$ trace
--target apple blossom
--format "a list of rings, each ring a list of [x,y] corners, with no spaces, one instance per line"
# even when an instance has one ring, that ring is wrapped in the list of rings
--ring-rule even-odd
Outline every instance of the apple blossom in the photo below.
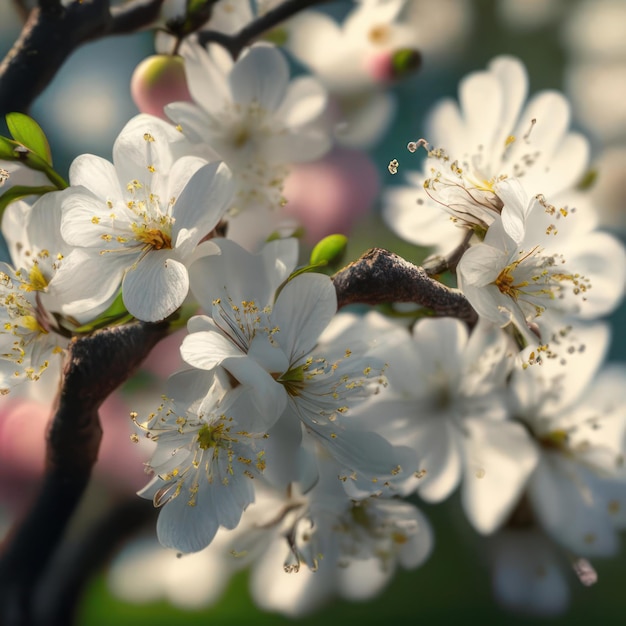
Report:
[[[221,49],[208,52],[199,45],[187,42],[180,50],[185,59],[188,85],[193,99],[192,103],[178,102],[168,105],[165,110],[168,117],[176,123],[193,143],[218,154],[233,171],[236,185],[236,195],[231,207],[236,211],[257,205],[277,208],[283,203],[282,188],[290,163],[313,160],[328,151],[331,141],[320,122],[326,105],[326,95],[321,85],[311,77],[300,77],[290,82],[288,65],[281,52],[268,44],[256,44],[248,49],[234,62],[225,57]]]
[[[172,314],[182,303],[188,293],[188,275],[186,266],[199,242],[217,225],[231,201],[233,191],[230,171],[222,162],[207,163],[198,157],[186,156],[176,158],[183,136],[167,123],[149,116],[139,116],[130,121],[117,138],[113,153],[113,163],[93,155],[83,155],[75,160],[70,171],[71,187],[63,192],[61,233],[66,242],[74,247],[54,281],[54,288],[65,300],[63,311],[78,318],[94,317],[108,307],[121,287],[125,306],[132,315],[144,321],[158,321]]]
[[[570,112],[568,103],[561,94],[551,91],[539,92],[523,109],[528,80],[525,69],[520,61],[512,57],[501,56],[492,60],[486,71],[471,73],[459,85],[459,103],[446,99],[434,108],[427,124],[427,139],[409,143],[409,150],[414,152],[422,145],[427,153],[421,173],[408,173],[409,180],[421,191],[408,187],[393,188],[387,197],[384,215],[389,226],[401,237],[415,244],[433,246],[446,253],[462,241],[469,227],[481,237],[502,210],[503,201],[498,192],[497,183],[515,176],[529,195],[542,193],[558,206],[576,205],[581,214],[592,213],[585,195],[575,189],[587,168],[589,149],[587,140],[580,134],[568,131]],[[452,224],[463,227],[455,230]]]

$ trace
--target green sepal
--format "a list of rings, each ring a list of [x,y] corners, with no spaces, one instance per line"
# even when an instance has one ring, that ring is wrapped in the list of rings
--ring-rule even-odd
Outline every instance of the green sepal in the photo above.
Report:
[[[45,161],[47,165],[52,166],[52,158],[49,143],[43,130],[35,120],[22,113],[16,112],[6,114],[6,122],[9,130],[14,140],[18,142]]]
[[[266,244],[273,241],[287,238],[292,237],[300,239],[304,236],[305,232],[303,227],[297,227],[291,234],[287,236],[279,231],[273,231],[266,239]]]
[[[577,189],[582,191],[586,191],[592,188],[595,184],[597,180],[598,174],[598,170],[594,168],[590,168],[584,175],[577,185]]]
[[[319,263],[321,264],[312,265],[310,264],[299,268],[293,271],[288,277],[286,282],[290,281],[294,278],[302,274],[319,270],[323,268],[327,267],[327,263]]]
[[[394,52],[392,58],[393,77],[399,78],[416,71],[420,68],[422,60],[421,54],[418,50],[407,48],[403,48]]]
[[[309,263],[313,267],[329,265],[336,263],[341,263],[347,247],[348,239],[345,235],[337,234],[333,234],[324,238],[315,245],[311,253]]]
[[[124,304],[121,290],[110,306],[94,320],[83,325],[73,329],[73,333],[78,334],[87,334],[104,327],[123,324],[132,321],[134,318],[127,310]]]

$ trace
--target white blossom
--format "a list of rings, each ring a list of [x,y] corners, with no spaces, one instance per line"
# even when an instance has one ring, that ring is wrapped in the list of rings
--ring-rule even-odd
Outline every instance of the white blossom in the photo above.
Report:
[[[283,202],[282,189],[289,163],[312,160],[322,155],[331,146],[328,134],[318,123],[326,106],[326,94],[320,84],[310,77],[300,77],[290,82],[288,64],[280,51],[268,44],[256,44],[245,51],[235,63],[226,57],[223,50],[212,50],[210,54],[199,45],[188,42],[182,47],[189,88],[194,102],[177,102],[166,106],[165,112],[195,145],[220,156],[233,171],[236,184],[236,194],[232,209],[239,210],[256,205],[278,208]]]
[[[189,279],[186,267],[197,245],[218,223],[231,201],[233,191],[230,172],[224,164],[217,162],[207,164],[203,159],[191,156],[176,158],[181,135],[173,127],[155,118],[141,115],[129,122],[116,141],[113,152],[113,163],[93,155],[82,155],[73,162],[70,172],[71,187],[64,191],[61,233],[66,242],[75,248],[65,261],[53,284],[65,299],[64,312],[77,318],[94,317],[107,308],[121,287],[125,306],[132,315],[144,321],[158,321],[173,313],[187,296]]]
[[[173,399],[166,398],[154,413],[140,425],[157,445],[148,466],[156,475],[138,495],[153,500],[155,507],[162,507],[157,523],[157,535],[162,545],[176,549],[184,553],[200,551],[211,542],[219,527],[234,528],[238,525],[242,512],[255,499],[252,479],[261,475],[265,467],[264,452],[262,445],[265,434],[248,430],[254,423],[243,418],[237,421],[230,415],[229,406],[216,406],[213,412],[196,411],[178,403]]]
[[[209,254],[196,261],[191,269],[192,289],[205,310],[211,310],[211,317],[199,316],[191,319],[188,325],[189,333],[181,347],[182,358],[191,366],[210,372],[218,368],[226,370],[234,381],[233,390],[246,387],[253,410],[258,412],[258,422],[270,430],[267,451],[268,472],[277,484],[284,485],[297,479],[308,485],[315,481],[315,473],[300,447],[303,436],[314,437],[344,469],[339,477],[356,498],[384,488],[402,471],[403,452],[397,450],[376,433],[364,429],[349,417],[351,409],[386,383],[383,374],[384,362],[351,350],[349,346],[334,347],[330,353],[316,347],[320,335],[336,313],[336,291],[328,277],[317,274],[306,274],[294,277],[284,285],[275,301],[273,292],[267,289],[268,281],[258,280],[264,271],[272,270],[271,253],[260,260],[227,240],[213,240],[220,248],[220,254]],[[257,264],[257,271],[244,271]]]
[[[578,212],[572,207],[556,207],[541,196],[528,198],[517,178],[497,184],[497,191],[504,204],[501,214],[488,230],[483,243],[476,244],[464,253],[457,267],[459,286],[477,312],[494,323],[504,326],[512,322],[528,343],[542,345],[546,351],[568,327],[565,315],[590,319],[611,311],[621,299],[626,278],[626,255],[623,247],[616,239],[605,233],[587,230],[584,219],[578,224]],[[529,330],[530,323],[538,324],[539,332]]]
[[[524,428],[510,420],[505,390],[506,378],[511,369],[515,352],[502,331],[489,324],[480,324],[470,336],[461,321],[446,318],[419,320],[415,326],[411,337],[406,333],[384,336],[375,354],[384,355],[388,362],[389,389],[360,410],[375,421],[385,416],[377,431],[394,443],[400,443],[411,448],[419,469],[405,481],[405,492],[416,491],[425,501],[436,502],[444,500],[460,485],[463,508],[473,526],[481,533],[491,533],[502,524],[517,502],[537,461],[537,453]]]
[[[580,213],[590,212],[586,196],[575,189],[587,169],[589,149],[587,140],[580,134],[568,131],[570,112],[568,103],[562,95],[553,91],[539,92],[524,107],[528,80],[524,66],[515,58],[503,56],[494,59],[485,71],[471,73],[459,85],[459,103],[447,99],[436,106],[428,119],[426,140],[410,142],[412,151],[421,145],[428,151],[421,173],[409,173],[414,188],[403,187],[389,191],[384,214],[387,222],[398,235],[414,244],[434,246],[441,252],[449,251],[461,242],[470,228],[481,236],[502,211],[503,202],[496,185],[507,178],[517,177],[529,195],[542,193],[558,206],[577,206]],[[463,227],[455,231],[453,225]]]
[[[527,426],[536,443],[539,453],[539,462],[528,484],[528,501],[538,522],[552,539],[576,556],[610,556],[617,552],[619,545],[618,531],[626,525],[626,473],[624,466],[626,423],[625,372],[623,367],[611,366],[597,372],[609,341],[607,329],[601,324],[586,328],[575,328],[573,332],[578,335],[584,349],[570,354],[565,364],[555,360],[547,360],[540,366],[517,370],[511,384],[515,399],[514,416]]]

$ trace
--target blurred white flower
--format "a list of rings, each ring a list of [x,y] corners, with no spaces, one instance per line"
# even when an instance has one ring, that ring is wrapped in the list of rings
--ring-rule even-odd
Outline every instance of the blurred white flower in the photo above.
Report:
[[[387,358],[389,386],[385,393],[360,411],[374,420],[385,414],[384,422],[376,429],[392,442],[410,446],[421,470],[404,483],[405,492],[415,491],[426,500],[434,503],[444,500],[461,484],[461,496],[464,509],[472,525],[481,533],[490,533],[500,526],[515,505],[537,460],[536,450],[522,426],[509,420],[505,391],[506,379],[512,367],[513,346],[499,328],[489,324],[480,324],[470,336],[461,321],[450,319],[427,319],[416,322],[411,342],[406,334],[384,336],[379,347],[374,353]]]
[[[257,44],[248,49],[234,63],[220,47],[212,46],[210,54],[199,45],[188,42],[182,47],[189,89],[194,102],[174,102],[165,108],[166,114],[199,149],[223,159],[233,171],[237,194],[230,208],[237,210],[259,205],[277,208],[283,203],[282,188],[290,163],[312,160],[322,155],[330,148],[331,139],[321,123],[327,100],[325,91],[317,81],[307,76],[297,78],[290,82],[288,65],[282,53],[268,44]]]
[[[419,41],[412,26],[397,19],[405,0],[369,0],[357,4],[340,25],[329,15],[316,11],[303,11],[285,24],[287,38],[285,47],[325,85],[331,97],[331,109],[336,126],[335,133],[338,143],[352,147],[369,147],[381,138],[391,121],[396,109],[396,98],[386,87],[392,82],[414,71],[420,64]]]
[[[480,237],[502,210],[502,200],[495,186],[506,178],[517,177],[529,194],[543,193],[558,205],[576,205],[581,212],[589,211],[585,196],[574,189],[587,169],[589,147],[586,139],[579,134],[568,131],[570,106],[561,94],[551,91],[540,92],[524,107],[528,80],[524,66],[515,57],[496,57],[485,71],[472,73],[462,80],[459,87],[459,103],[446,99],[433,109],[427,125],[427,139],[409,143],[409,150],[413,152],[423,145],[428,153],[421,172],[407,175],[414,186],[391,189],[387,194],[384,216],[389,226],[402,238],[419,245],[435,246],[440,252],[448,252],[461,242],[472,228]]]
[[[528,529],[504,529],[493,537],[489,542],[492,587],[495,598],[504,608],[525,614],[547,617],[561,614],[568,608],[571,594],[566,576],[567,560],[545,536],[534,528]]]
[[[587,328],[575,328],[586,349],[570,353],[565,364],[555,360],[546,360],[541,367],[519,368],[514,375],[511,388],[515,398],[514,416],[525,424],[536,443],[540,454],[537,466],[528,484],[527,498],[536,520],[551,538],[575,556],[613,556],[619,549],[619,531],[626,526],[626,471],[624,467],[626,424],[626,372],[623,367],[609,366],[597,373],[609,341],[608,329],[601,324]]]

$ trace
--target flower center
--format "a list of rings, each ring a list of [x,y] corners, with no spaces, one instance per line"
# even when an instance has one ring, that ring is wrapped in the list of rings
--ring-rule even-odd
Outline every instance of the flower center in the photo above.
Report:
[[[521,304],[525,303],[531,306],[535,317],[540,316],[545,309],[545,300],[563,299],[563,283],[571,284],[573,295],[581,295],[585,299],[584,295],[591,286],[590,281],[585,277],[576,273],[563,272],[561,268],[565,261],[560,255],[542,256],[540,246],[536,246],[528,252],[519,251],[520,257],[503,268],[493,283],[497,286],[500,292]]]
[[[144,224],[141,225],[133,224],[131,226],[137,240],[150,247],[155,250],[168,249],[172,248],[171,238],[169,234],[156,228],[151,228]]]

